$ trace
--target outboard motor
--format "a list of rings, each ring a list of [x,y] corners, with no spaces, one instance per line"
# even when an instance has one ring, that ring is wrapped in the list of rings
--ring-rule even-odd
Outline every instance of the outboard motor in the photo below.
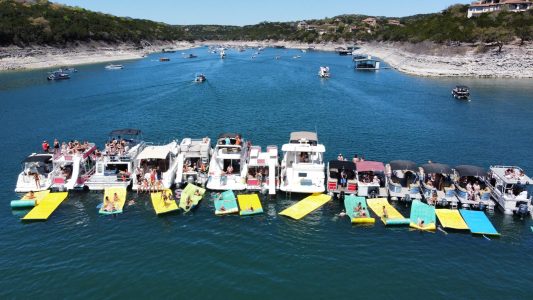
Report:
[[[479,204],[479,208],[481,211],[485,210],[486,205],[485,204],[480,202]]]
[[[522,203],[518,206],[517,213],[518,214],[519,214],[521,218],[522,218],[527,215],[528,211],[528,207],[527,204],[523,203]]]
[[[338,197],[340,201],[344,201],[345,197],[345,193],[346,192],[342,191],[340,192]]]

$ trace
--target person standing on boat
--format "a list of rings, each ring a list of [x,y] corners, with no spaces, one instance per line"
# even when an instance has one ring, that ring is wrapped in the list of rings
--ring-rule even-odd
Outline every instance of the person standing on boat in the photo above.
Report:
[[[55,149],[53,150],[56,155],[59,153],[60,144],[58,140],[59,139],[54,139],[53,148]]]
[[[35,172],[37,173],[34,173],[33,175],[37,189],[40,189],[40,178],[39,173]]]
[[[48,142],[45,139],[42,144],[42,149],[44,153],[49,153],[50,146]]]

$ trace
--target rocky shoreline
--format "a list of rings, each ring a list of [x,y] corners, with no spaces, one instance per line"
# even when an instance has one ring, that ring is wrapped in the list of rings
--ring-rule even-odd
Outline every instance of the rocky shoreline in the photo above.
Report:
[[[371,55],[383,60],[391,67],[405,73],[420,76],[453,77],[508,78],[533,78],[533,43],[528,43],[520,46],[515,44],[505,45],[501,53],[496,52],[497,47],[489,47],[481,52],[479,46],[469,45],[447,46],[424,43],[419,44],[399,43],[361,43],[358,52]],[[164,48],[178,50],[184,50],[202,46],[221,45],[228,47],[262,47],[277,46],[292,49],[312,49],[320,51],[334,51],[339,47],[346,47],[344,43],[311,44],[288,41],[208,41],[195,43],[183,42],[160,42],[141,49],[131,44],[111,45],[95,43],[78,45],[64,48],[44,47],[30,47],[26,48],[10,47],[0,48],[0,71],[48,68],[135,59],[140,59],[146,54],[160,51]]]

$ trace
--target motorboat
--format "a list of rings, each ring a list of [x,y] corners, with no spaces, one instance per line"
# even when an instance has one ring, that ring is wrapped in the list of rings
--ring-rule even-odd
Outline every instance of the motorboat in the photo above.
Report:
[[[279,189],[279,178],[280,166],[278,156],[278,147],[273,145],[267,146],[265,153],[263,152],[260,146],[254,146],[250,147],[248,159],[248,172],[246,180],[246,189],[252,191],[267,191],[271,195],[275,194],[277,189]]]
[[[470,91],[468,87],[463,85],[459,85],[452,89],[452,95],[455,99],[464,100],[469,100],[470,95]]]
[[[78,70],[74,68],[70,67],[62,67],[58,69],[58,71],[66,73],[73,73],[78,72]]]
[[[180,151],[179,142],[175,140],[165,145],[146,145],[142,151],[137,156],[134,163],[136,168],[132,186],[132,190],[147,189],[152,191],[157,190],[169,189],[174,184],[179,162],[178,156]]]
[[[66,72],[64,72],[60,70],[52,72],[47,76],[48,81],[49,80],[61,80],[70,79],[70,74]]]
[[[302,57],[300,55],[296,55],[292,57],[294,58],[292,59],[298,59]]]
[[[325,66],[321,66],[318,73],[319,77],[324,78],[330,78],[330,71],[329,67]]]
[[[422,165],[419,169],[420,171],[421,188],[422,188],[423,197],[429,205],[440,206],[445,207],[451,205],[452,207],[456,207],[458,202],[454,183],[452,176],[453,176],[453,170],[448,165],[439,163],[431,163],[433,162]]]
[[[119,70],[124,68],[123,65],[117,64],[110,64],[105,67],[106,70]]]
[[[207,188],[213,190],[232,190],[237,191],[246,189],[246,180],[248,172],[248,148],[241,134],[235,133],[223,133],[218,137],[209,166],[209,176],[207,184]]]
[[[191,53],[187,55],[186,58],[190,58],[189,59],[193,58],[197,58],[197,56]]]
[[[94,174],[84,184],[91,190],[103,190],[108,187],[123,187],[127,188],[132,183],[135,170],[134,162],[140,152],[145,148],[146,144],[142,139],[142,132],[138,129],[120,129],[109,132],[109,138],[103,151],[96,155],[96,166]]]
[[[386,184],[389,198],[392,200],[399,200],[409,202],[413,200],[421,200],[422,196],[420,186],[420,179],[419,170],[417,164],[411,161],[405,160],[395,160],[388,163],[385,168],[386,170]]]
[[[223,59],[226,57],[225,51],[222,49],[220,52],[220,58]]]
[[[197,74],[194,81],[198,83],[202,83],[206,81],[207,80],[204,74]]]
[[[454,168],[455,176],[455,180],[456,196],[464,209],[476,209],[483,210],[487,207],[491,212],[495,205],[491,197],[490,189],[486,186],[486,179],[488,172],[483,168],[477,166],[467,165],[459,165]]]
[[[510,215],[515,214],[522,217],[529,214],[533,217],[533,205],[531,193],[528,189],[530,184],[533,184],[533,180],[525,174],[524,170],[517,166],[491,166],[486,183],[490,190],[493,198],[497,203],[499,208],[506,214]]]
[[[289,143],[282,146],[283,158],[281,164],[281,179],[280,190],[289,193],[321,193],[325,191],[325,164],[323,160],[323,156],[326,150],[324,145],[318,143],[317,133],[301,131],[303,132],[292,132],[290,135]]]
[[[77,145],[54,154],[53,161],[54,168],[51,174],[52,178],[52,183],[49,189],[62,191],[73,190],[81,190],[85,188],[85,184],[95,172],[95,161],[97,148],[95,144],[86,142],[82,144],[74,142]]]
[[[328,162],[327,169],[327,190],[328,194],[332,195],[349,194],[356,194],[357,190],[356,167],[355,163],[351,161],[339,160],[333,160]]]
[[[356,164],[357,195],[359,196],[372,198],[381,197],[387,197],[388,195],[387,191],[385,187],[385,166],[383,162],[375,161],[367,161],[365,160],[356,162]]]
[[[354,63],[354,68],[357,70],[379,70],[380,68],[380,61],[372,58],[370,55],[357,55],[352,57],[352,59]]]
[[[163,53],[174,53],[177,51],[173,49],[168,49],[164,48],[162,50]]]
[[[170,58],[164,57],[159,58],[159,61],[162,62],[166,62],[170,61]]]
[[[210,159],[213,151],[211,147],[211,141],[209,137],[205,137],[201,139],[183,138],[180,144],[180,152],[178,156],[178,164],[175,182],[177,187],[182,187],[189,183],[203,186],[207,183],[209,166]]]
[[[33,153],[27,157],[22,161],[23,169],[18,176],[15,192],[20,193],[24,193],[32,191],[40,191],[47,190],[50,186],[52,182],[51,173],[53,169],[53,155],[48,153],[39,154]]]

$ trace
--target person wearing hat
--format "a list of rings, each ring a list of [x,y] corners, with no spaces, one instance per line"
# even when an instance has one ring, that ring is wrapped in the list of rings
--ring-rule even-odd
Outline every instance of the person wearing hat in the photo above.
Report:
[[[42,144],[42,148],[43,152],[48,153],[50,148],[50,146],[46,140],[44,140]]]

